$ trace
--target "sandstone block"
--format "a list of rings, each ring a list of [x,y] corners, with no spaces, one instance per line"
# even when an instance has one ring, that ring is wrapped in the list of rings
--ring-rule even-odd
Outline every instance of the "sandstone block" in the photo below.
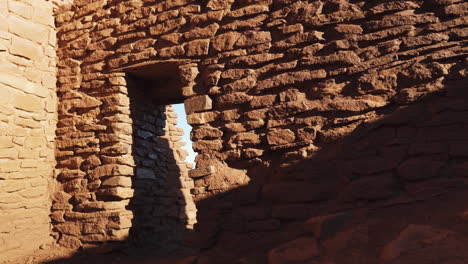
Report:
[[[296,137],[294,132],[289,129],[274,129],[276,130],[272,130],[267,133],[267,140],[269,145],[279,145],[291,143],[295,141]]]
[[[243,151],[243,156],[248,159],[249,159],[262,156],[264,152],[265,151],[261,149],[247,148],[249,149],[245,149],[244,153]]]
[[[243,92],[235,92],[237,93],[225,94],[218,97],[217,102],[222,105],[231,105],[242,104],[247,102],[253,97]]]
[[[61,180],[65,180],[77,178],[82,178],[87,175],[86,174],[86,173],[80,170],[66,170],[68,171],[64,171],[59,174],[58,177]]]
[[[29,112],[38,113],[44,110],[45,105],[43,100],[37,96],[25,94],[19,94],[14,97],[14,101],[13,103],[16,108],[19,109]]]
[[[48,43],[49,33],[49,28],[44,25],[34,23],[25,19],[20,18],[15,16],[10,16],[7,23],[8,23],[9,32],[27,39],[40,44],[44,44]]]
[[[210,166],[206,167],[203,167],[190,170],[189,169],[188,176],[191,178],[198,178],[210,175],[216,173],[216,171],[217,171],[215,166]]]
[[[18,153],[19,153],[17,149],[13,148],[8,148],[4,149],[0,149],[0,158],[3,159],[14,159],[18,158]]]
[[[89,174],[94,178],[106,177],[111,176],[132,176],[134,173],[134,168],[129,166],[114,164],[108,164],[96,168]]]
[[[73,249],[77,249],[81,247],[82,245],[80,240],[76,238],[77,237],[63,235],[59,241],[58,240],[59,245],[64,246],[62,247]]]
[[[208,39],[203,39],[201,40],[194,40],[189,42],[184,45],[185,52],[186,55],[191,57],[207,55],[209,50],[210,40]]]
[[[264,31],[249,31],[251,32],[244,33],[237,41],[235,45],[239,47],[244,47],[256,45],[269,42],[272,40],[270,32]]]
[[[266,5],[250,5],[236,10],[229,13],[228,16],[238,18],[245,16],[247,16],[265,12],[267,12],[269,11],[269,7]]]
[[[233,0],[210,0],[207,4],[207,8],[210,10],[220,10],[225,9],[231,6],[231,4],[235,1]]]
[[[304,70],[306,71],[291,72],[280,74],[275,76],[258,82],[256,89],[261,90],[279,86],[286,85],[312,80],[324,78],[327,76],[327,72],[324,70]]]
[[[252,146],[260,143],[260,137],[258,134],[252,133],[240,133],[233,136],[229,139],[228,144],[231,148],[234,148],[244,146]]]
[[[222,141],[220,140],[200,140],[193,143],[192,146],[195,151],[199,152],[203,150],[221,150],[223,147]]]
[[[212,109],[212,102],[211,98],[207,95],[203,95],[205,96],[199,96],[193,97],[184,101],[185,110],[187,114],[191,114],[195,112],[210,110]]]
[[[97,195],[102,196],[109,196],[121,199],[125,199],[132,198],[134,194],[134,190],[130,188],[118,187],[112,187],[114,188],[105,189],[101,189],[96,192]]]
[[[244,91],[249,89],[255,87],[257,80],[255,77],[251,76],[249,76],[249,77],[238,80],[223,86],[223,88],[226,92],[230,93],[233,92]]]
[[[116,177],[112,177],[102,181],[102,186],[117,187],[117,186],[130,188],[132,185],[132,179],[129,177],[122,176],[118,176]]]
[[[219,129],[207,126],[201,126],[203,127],[198,127],[192,130],[191,136],[192,140],[204,139],[209,138],[220,138],[223,134],[224,133],[220,130]]]
[[[258,108],[262,107],[271,106],[273,105],[277,98],[277,95],[273,94],[271,95],[257,96],[252,99],[249,103],[252,108]]]
[[[26,39],[14,36],[13,36],[11,41],[12,43],[10,49],[11,54],[17,55],[20,56],[36,61],[40,59],[43,59],[44,53],[42,47],[38,44]]]
[[[20,1],[8,1],[8,7],[9,11],[19,15],[24,18],[27,19],[31,19],[33,15],[33,8],[32,6]]]
[[[124,143],[120,142],[108,147],[106,147],[101,149],[101,153],[108,155],[115,156],[119,156],[131,153],[131,145],[127,143]]]
[[[187,116],[187,120],[188,124],[193,125],[201,124],[205,124],[211,122],[215,120],[218,114],[215,112],[205,112],[203,113],[196,113],[188,115]]]
[[[163,23],[158,24],[155,26],[149,28],[151,34],[154,35],[160,35],[168,33],[186,24],[186,22],[187,22],[185,18],[181,18],[177,19],[164,21]]]
[[[173,46],[175,47],[164,48],[159,51],[159,55],[162,57],[169,57],[180,56],[185,54],[185,50],[183,46]]]
[[[285,57],[284,56],[284,54],[265,53],[263,54],[259,54],[244,56],[237,57],[231,60],[228,64],[231,65],[248,65],[250,66],[268,62],[271,61]]]
[[[196,28],[183,34],[183,35],[187,40],[194,39],[206,38],[210,38],[214,37],[216,33],[219,28],[219,26],[217,23],[213,23],[206,27],[202,28]]]
[[[234,46],[241,36],[241,34],[236,32],[228,32],[217,36],[212,42],[212,47],[217,51],[225,51],[232,50]]]

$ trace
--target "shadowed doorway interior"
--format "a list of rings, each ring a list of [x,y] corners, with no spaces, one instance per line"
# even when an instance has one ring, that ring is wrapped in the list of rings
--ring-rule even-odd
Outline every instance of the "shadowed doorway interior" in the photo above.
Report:
[[[135,163],[135,171],[132,183],[135,193],[129,207],[133,212],[134,216],[130,232],[129,241],[133,246],[145,248],[150,247],[162,252],[168,252],[184,248],[184,237],[191,232],[196,221],[196,208],[191,195],[190,190],[194,187],[192,179],[188,177],[188,171],[195,165],[185,160],[190,153],[182,147],[186,144],[182,139],[183,133],[190,133],[177,125],[177,114],[171,104],[182,104],[184,99],[178,89],[177,81],[171,78],[171,69],[170,65],[163,70],[164,75],[152,74],[128,74],[127,80],[130,102],[130,114],[133,130],[132,143],[132,153]]]

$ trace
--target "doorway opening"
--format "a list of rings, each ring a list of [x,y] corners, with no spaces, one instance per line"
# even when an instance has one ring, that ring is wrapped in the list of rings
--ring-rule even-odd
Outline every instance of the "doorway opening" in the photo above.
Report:
[[[135,192],[129,207],[133,212],[132,227],[130,231],[129,241],[137,247],[153,247],[163,251],[179,250],[184,247],[184,240],[187,235],[192,232],[196,219],[196,207],[191,194],[191,190],[194,186],[194,182],[188,175],[188,171],[193,168],[194,153],[191,149],[190,132],[190,126],[180,120],[186,118],[183,103],[184,99],[177,80],[172,76],[177,76],[175,65],[159,65],[158,69],[143,70],[127,74],[127,85],[130,102],[130,115],[133,129],[132,144],[132,155],[135,162],[135,168],[132,186]]]

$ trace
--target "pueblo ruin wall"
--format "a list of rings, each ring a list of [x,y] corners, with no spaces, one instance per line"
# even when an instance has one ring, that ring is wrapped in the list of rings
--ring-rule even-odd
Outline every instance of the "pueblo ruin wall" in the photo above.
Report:
[[[262,0],[158,1],[154,0],[75,0],[73,4],[63,5],[55,11],[56,43],[52,18],[36,21],[33,13],[15,13],[15,7],[0,7],[11,26],[1,29],[2,77],[0,81],[2,95],[0,167],[0,217],[34,215],[38,237],[47,237],[50,232],[60,245],[72,248],[126,240],[146,244],[156,240],[167,241],[189,231],[191,246],[204,249],[224,243],[251,242],[254,235],[285,234],[297,223],[312,217],[365,208],[379,208],[422,200],[466,185],[468,173],[467,30],[467,3],[459,0],[397,1],[324,0],[318,1]],[[198,154],[194,170],[185,162],[174,114],[169,104],[184,103],[192,131],[193,148]],[[1,226],[0,245],[8,252],[16,246],[3,246],[10,236],[20,237],[32,224],[27,218],[12,226]]]
[[[41,245],[53,242],[50,233],[50,212],[51,202],[49,194],[55,190],[54,170],[55,164],[55,130],[57,121],[56,64],[56,35],[52,3],[45,1],[12,1],[0,0],[0,76],[0,227],[0,261],[36,249]]]

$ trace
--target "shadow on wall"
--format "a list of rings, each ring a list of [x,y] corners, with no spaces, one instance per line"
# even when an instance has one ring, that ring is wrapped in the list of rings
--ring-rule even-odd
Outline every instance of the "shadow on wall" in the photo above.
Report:
[[[297,263],[305,263],[306,259],[329,262],[316,263],[363,264],[379,263],[382,251],[409,224],[427,225],[450,230],[462,238],[456,241],[466,241],[466,223],[459,218],[467,208],[462,201],[467,199],[468,155],[468,106],[467,79],[457,77],[444,83],[445,89],[430,93],[421,98],[408,96],[408,105],[392,105],[362,113],[358,119],[352,117],[357,113],[342,113],[344,125],[329,128],[327,133],[319,133],[313,143],[321,149],[314,151],[303,146],[265,151],[262,162],[252,164],[252,160],[232,162],[231,167],[246,169],[250,180],[249,184],[197,201],[198,212],[195,232],[187,241],[198,251],[199,259],[188,259],[184,262],[169,259],[165,262],[155,256],[116,252],[105,255],[78,254],[74,257],[46,263],[101,263],[105,261],[118,263],[209,263],[267,263],[268,252],[279,244],[303,237],[310,238],[314,243]],[[162,208],[169,209],[166,203],[177,204],[182,193],[176,184],[169,188],[170,180],[159,182],[158,171],[146,172],[154,160],[145,158],[156,147],[168,148],[172,141],[152,142],[139,135],[135,145],[135,161],[139,163],[134,180],[135,196],[130,206],[135,214],[130,240],[141,246],[166,241],[154,226],[166,220],[158,215]],[[412,259],[399,259],[398,253],[384,263],[430,263],[427,258],[434,255],[440,259],[468,260],[467,250],[450,251],[446,247],[465,248],[466,243],[448,242],[441,240],[437,243],[443,251],[429,247],[425,249],[416,245]],[[304,221],[311,217],[324,216],[344,212],[346,221],[326,227],[327,232],[321,233],[315,229],[304,232]],[[136,99],[135,109],[137,132],[144,127],[147,114],[155,116],[163,110],[156,109],[153,115]],[[170,231],[179,230],[184,234],[183,222],[171,222]],[[231,175],[214,175],[220,181]],[[152,134],[159,135],[157,126]],[[433,200],[438,196],[447,198]],[[176,157],[166,159],[177,161]],[[139,168],[146,173],[139,174]],[[414,258],[423,260],[414,262]]]

